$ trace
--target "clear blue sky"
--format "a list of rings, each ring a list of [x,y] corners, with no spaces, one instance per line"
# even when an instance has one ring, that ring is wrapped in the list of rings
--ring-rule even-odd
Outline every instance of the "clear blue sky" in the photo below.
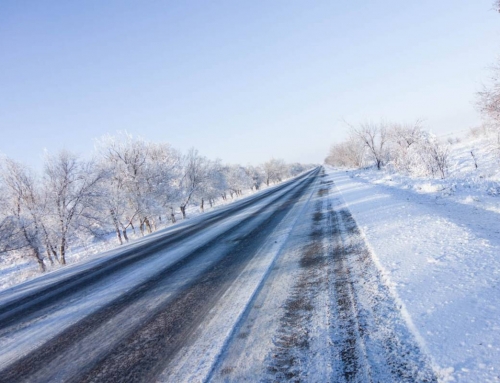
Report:
[[[194,146],[207,156],[235,163],[259,163],[273,156],[289,161],[322,162],[331,143],[343,139],[346,130],[341,119],[354,123],[370,120],[410,121],[420,118],[426,119],[426,127],[438,134],[466,129],[480,122],[474,107],[474,94],[488,77],[488,68],[500,54],[500,16],[492,10],[492,0],[423,0],[417,1],[385,0],[275,1],[43,1],[1,0],[0,8],[0,152],[38,168],[44,149],[53,152],[65,148],[87,156],[93,149],[93,138],[122,129],[150,140],[166,141],[182,150]]]

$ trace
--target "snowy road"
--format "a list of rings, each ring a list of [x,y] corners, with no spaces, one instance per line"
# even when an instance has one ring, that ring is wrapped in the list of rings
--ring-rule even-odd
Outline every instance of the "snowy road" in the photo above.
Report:
[[[0,294],[0,382],[145,382],[238,381],[430,382],[437,381],[428,359],[420,350],[388,288],[384,284],[355,223],[331,180],[319,168],[311,172],[222,209],[185,222],[92,261],[18,286]]]

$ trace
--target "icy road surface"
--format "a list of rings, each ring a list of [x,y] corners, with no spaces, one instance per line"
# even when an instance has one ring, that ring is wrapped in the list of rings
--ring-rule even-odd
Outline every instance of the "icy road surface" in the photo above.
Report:
[[[409,382],[438,382],[429,358],[421,349],[414,332],[374,261],[356,224],[331,178],[320,168],[219,210],[185,222],[88,262],[50,274],[0,293],[0,382],[192,382],[215,381]]]

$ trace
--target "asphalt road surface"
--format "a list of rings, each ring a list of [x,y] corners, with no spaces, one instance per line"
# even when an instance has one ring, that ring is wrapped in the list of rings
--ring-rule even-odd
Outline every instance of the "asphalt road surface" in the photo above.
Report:
[[[427,357],[421,351],[377,269],[353,219],[343,204],[332,182],[327,180],[320,167],[293,179],[217,210],[159,232],[88,262],[56,272],[0,293],[0,382],[95,382],[266,381],[437,382]]]

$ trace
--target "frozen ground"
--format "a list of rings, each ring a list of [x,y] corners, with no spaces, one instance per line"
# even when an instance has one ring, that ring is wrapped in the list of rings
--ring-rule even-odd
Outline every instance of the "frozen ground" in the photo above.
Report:
[[[363,233],[387,281],[401,305],[410,326],[441,372],[442,378],[462,382],[500,382],[500,197],[498,193],[498,159],[478,141],[458,144],[453,148],[451,176],[446,180],[416,179],[375,171],[348,171],[329,169],[329,173]],[[469,152],[474,145],[479,148],[475,153],[478,158],[478,167],[476,171]]]

